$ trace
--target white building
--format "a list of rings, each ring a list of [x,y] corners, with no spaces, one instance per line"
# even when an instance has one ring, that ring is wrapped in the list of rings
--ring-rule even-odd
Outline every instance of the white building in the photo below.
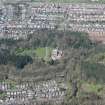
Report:
[[[62,51],[57,48],[58,49],[54,49],[52,52],[51,57],[53,60],[57,60],[61,59],[63,55],[63,51]]]

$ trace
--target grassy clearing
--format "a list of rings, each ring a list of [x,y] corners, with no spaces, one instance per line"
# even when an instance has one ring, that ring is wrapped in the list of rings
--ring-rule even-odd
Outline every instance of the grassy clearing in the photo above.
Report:
[[[18,48],[20,49],[16,49],[15,53],[16,55],[20,55],[25,56],[25,55],[33,57],[35,57],[35,50],[33,49],[26,49]]]
[[[52,48],[48,47],[46,48],[37,48],[36,51],[36,55],[41,58],[45,58],[45,57],[49,58],[51,54],[52,50]]]
[[[82,85],[82,89],[84,92],[91,93],[97,93],[98,94],[103,91],[104,87],[105,89],[104,85],[91,83],[83,83]]]
[[[51,52],[52,52],[52,48],[48,47],[47,48],[43,47],[39,47],[41,48],[33,49],[23,49],[19,48],[21,49],[16,49],[15,53],[16,55],[20,55],[25,56],[25,55],[30,56],[33,58],[35,57],[44,58],[42,59],[50,58]],[[46,55],[47,53],[47,57]],[[47,52],[46,53],[46,51],[47,51]]]

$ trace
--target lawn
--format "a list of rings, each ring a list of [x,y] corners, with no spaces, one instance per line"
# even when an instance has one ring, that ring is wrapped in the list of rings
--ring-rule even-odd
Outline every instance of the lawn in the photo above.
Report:
[[[103,91],[104,87],[105,89],[104,85],[100,84],[87,83],[83,83],[82,86],[82,90],[86,92],[91,93],[92,92],[93,93],[97,93],[98,94]]]
[[[23,55],[21,56],[27,55],[33,57],[35,57],[35,50],[33,49],[26,49],[18,48],[20,49],[16,49],[15,54],[18,55]]]
[[[51,54],[52,48],[46,47],[48,48],[37,48],[36,51],[35,51],[37,56],[43,58],[48,57],[49,58]]]
[[[22,55],[25,56],[23,55],[31,56],[33,58],[37,57],[45,59],[50,57],[52,49],[53,48],[47,47],[48,48],[42,47],[40,47],[36,49],[23,49],[19,48],[21,49],[16,49],[15,54],[18,55]]]

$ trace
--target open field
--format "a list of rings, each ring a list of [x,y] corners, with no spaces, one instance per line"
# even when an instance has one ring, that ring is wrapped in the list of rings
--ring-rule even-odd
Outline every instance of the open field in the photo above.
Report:
[[[83,91],[90,93],[93,92],[98,94],[102,91],[104,90],[105,86],[101,84],[97,84],[85,82],[81,85],[83,86],[81,87]]]
[[[21,55],[25,56],[23,55],[31,56],[33,58],[36,56],[40,58],[45,58],[45,57],[49,58],[52,50],[52,48],[48,47],[47,48],[43,47],[39,47],[41,48],[33,49],[17,49],[15,53],[17,54],[15,55]]]
[[[35,57],[35,50],[33,49],[26,49],[18,48],[20,49],[16,49],[15,53],[17,54],[15,55],[23,55],[21,56],[27,55],[33,57]]]
[[[37,56],[42,58],[46,57],[50,57],[52,49],[53,48],[46,47],[48,48],[37,48],[36,50],[36,54]],[[46,50],[47,50],[47,51],[46,52]]]

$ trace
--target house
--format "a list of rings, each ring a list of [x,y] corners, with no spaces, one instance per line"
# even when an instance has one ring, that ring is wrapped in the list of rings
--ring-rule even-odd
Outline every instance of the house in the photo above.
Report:
[[[57,48],[56,50],[55,48],[52,52],[51,56],[52,60],[60,60],[61,59],[63,55],[63,51],[62,51]]]

